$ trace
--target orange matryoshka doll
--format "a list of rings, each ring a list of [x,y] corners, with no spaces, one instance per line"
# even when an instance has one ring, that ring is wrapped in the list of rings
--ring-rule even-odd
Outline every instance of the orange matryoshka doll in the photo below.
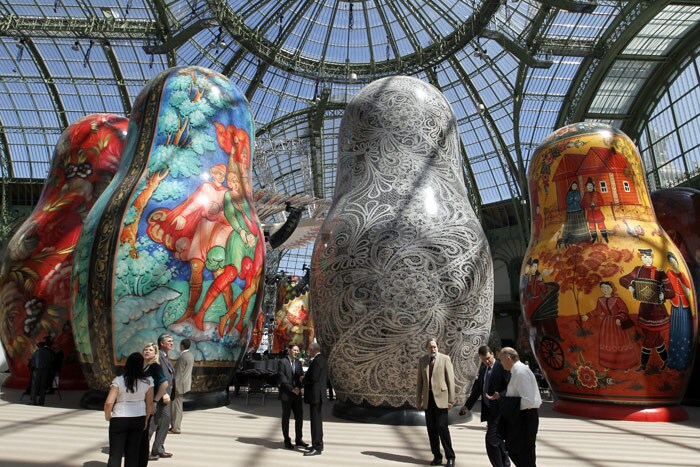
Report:
[[[521,272],[521,309],[530,333],[530,342],[538,362],[557,398],[554,409],[567,413],[600,418],[660,421],[685,419],[687,415],[679,405],[689,378],[697,335],[696,297],[690,272],[681,253],[656,219],[637,149],[627,135],[612,127],[597,123],[578,123],[559,129],[547,137],[536,150],[528,171],[532,215],[540,223],[533,232]]]

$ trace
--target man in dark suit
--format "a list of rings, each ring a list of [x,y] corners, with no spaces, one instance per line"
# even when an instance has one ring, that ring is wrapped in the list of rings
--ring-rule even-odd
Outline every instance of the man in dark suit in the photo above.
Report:
[[[487,421],[487,428],[485,440],[487,454],[493,467],[509,467],[510,463],[503,439],[498,436],[498,426],[500,415],[499,400],[489,400],[488,395],[492,395],[496,392],[504,392],[507,387],[509,375],[504,369],[500,361],[496,360],[492,351],[488,346],[481,346],[478,350],[479,357],[482,362],[478,373],[478,377],[465,404],[460,410],[460,414],[463,415],[470,411],[478,399],[482,398],[481,411],[481,421]]]
[[[328,369],[326,357],[320,353],[320,345],[314,341],[309,347],[309,354],[312,360],[306,373],[303,379],[304,389],[304,402],[308,403],[310,407],[310,417],[312,440],[312,448],[303,456],[311,456],[320,455],[324,449],[323,440],[322,411],[323,400],[326,398],[328,374]]]
[[[151,450],[149,460],[157,460],[160,458],[170,458],[174,454],[164,451],[164,443],[170,426],[171,418],[171,410],[168,405],[171,400],[174,377],[174,368],[168,354],[173,349],[173,337],[169,334],[161,334],[158,339],[159,355],[160,365],[168,382],[167,390],[164,396],[157,402],[155,415],[152,417],[149,432],[149,439],[155,432],[155,436]]]
[[[288,347],[288,356],[278,359],[278,366],[277,370],[279,385],[279,398],[282,404],[282,430],[284,438],[284,444],[287,449],[294,449],[295,447],[292,443],[289,434],[289,426],[290,414],[293,412],[295,420],[295,445],[298,447],[308,448],[308,444],[304,442],[302,438],[303,418],[303,406],[301,392],[303,371],[301,363],[296,359],[300,349],[297,345],[291,344]]]
[[[191,390],[193,365],[195,360],[194,354],[190,351],[191,343],[190,339],[183,339],[180,344],[180,355],[175,365],[174,388],[174,396],[171,406],[171,426],[170,433],[177,434],[181,434],[181,423],[183,412],[184,395]]]
[[[54,354],[51,348],[51,338],[47,336],[44,340],[38,344],[38,347],[31,356],[29,364],[31,374],[30,393],[30,397],[32,405],[45,405],[45,395],[51,383],[54,365]]]
[[[453,365],[449,356],[438,352],[438,346],[435,339],[430,339],[425,343],[428,354],[420,358],[418,362],[416,406],[419,410],[425,410],[425,418],[433,460],[429,465],[439,465],[443,462],[440,450],[441,443],[447,460],[445,465],[449,467],[455,467],[455,453],[452,446],[448,423],[448,411],[453,407],[456,397]]]

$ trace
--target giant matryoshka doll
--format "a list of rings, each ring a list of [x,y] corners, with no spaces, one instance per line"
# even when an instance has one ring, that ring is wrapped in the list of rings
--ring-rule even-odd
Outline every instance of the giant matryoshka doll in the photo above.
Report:
[[[90,389],[106,391],[117,369],[132,352],[142,351],[143,345],[169,333],[176,343],[170,357],[177,359],[180,340],[187,338],[193,342],[190,350],[195,354],[191,399],[199,398],[203,406],[226,403],[225,389],[248,344],[249,329],[254,325],[262,293],[264,266],[264,240],[252,199],[251,164],[254,131],[250,108],[241,91],[224,76],[200,67],[166,69],[150,81],[138,96],[129,125],[129,136],[118,174],[90,214],[80,240],[73,277],[75,337]]]
[[[659,222],[664,229],[679,249],[690,270],[697,295],[700,284],[700,190],[686,187],[675,187],[655,191],[651,193],[652,202]],[[700,406],[700,346],[696,346],[695,355],[692,374],[683,401],[684,405]],[[685,346],[691,345],[693,333],[689,326],[683,325],[686,339],[680,340],[675,340],[673,346],[669,349],[669,353],[677,353],[685,358],[692,358],[692,354],[685,353]],[[670,328],[674,328],[674,323],[672,319]],[[676,321],[678,326],[684,323]],[[682,367],[686,366],[684,361]]]
[[[426,341],[430,336],[438,341],[439,351],[453,358],[457,398],[463,398],[476,376],[478,367],[477,348],[487,343],[492,320],[493,296],[493,269],[489,248],[481,226],[471,207],[462,174],[459,137],[455,117],[446,98],[433,86],[411,77],[399,76],[381,79],[369,84],[348,103],[340,128],[337,180],[333,202],[315,243],[310,278],[310,305],[316,336],[328,360],[332,382],[338,396],[333,412],[346,418],[401,424],[425,422],[414,417],[417,359],[426,352]]]
[[[74,341],[70,313],[70,281],[76,244],[86,216],[117,170],[126,138],[128,119],[111,114],[94,114],[82,118],[72,124],[61,134],[55,149],[51,169],[36,207],[10,240],[2,258],[0,277],[0,337],[6,352],[11,374],[4,384],[9,387],[27,388],[29,380],[28,362],[39,341],[49,341],[54,357],[60,389],[83,389],[85,383]]]
[[[275,313],[274,322],[274,326],[273,353],[283,352],[291,343],[297,345],[302,349],[307,349],[314,339],[314,329],[309,310],[309,293],[307,292],[287,302]]]
[[[535,151],[528,172],[532,217],[532,235],[521,273],[521,307],[536,358],[557,398],[555,409],[567,413],[602,418],[652,421],[679,420],[688,416],[679,405],[688,380],[697,331],[696,298],[690,272],[681,253],[657,221],[644,178],[644,173],[636,147],[626,135],[613,127],[596,123],[578,123],[560,129],[548,136]]]

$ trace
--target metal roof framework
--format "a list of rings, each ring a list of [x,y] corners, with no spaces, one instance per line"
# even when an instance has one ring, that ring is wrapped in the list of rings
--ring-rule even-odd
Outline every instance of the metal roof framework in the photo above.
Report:
[[[652,149],[659,144],[645,126],[669,91],[665,84],[695,61],[700,40],[700,1],[477,0],[420,2],[416,0],[248,1],[220,0],[130,0],[119,5],[103,0],[17,0],[0,4],[0,90],[7,98],[0,101],[0,173],[5,184],[36,186],[46,175],[57,137],[68,124],[86,114],[104,112],[129,116],[133,99],[151,76],[172,65],[198,65],[225,73],[244,91],[253,108],[258,137],[274,140],[309,139],[307,155],[271,151],[266,158],[277,188],[288,194],[301,193],[312,179],[315,196],[331,198],[334,191],[338,128],[345,104],[367,83],[386,75],[410,74],[438,86],[452,105],[460,130],[465,179],[475,210],[482,216],[492,214],[484,206],[508,202],[524,239],[529,235],[526,173],[531,153],[547,134],[566,123],[597,119],[617,126],[651,149],[639,148],[647,159],[648,178],[654,187],[663,186],[671,179],[658,173],[665,164],[676,166],[676,180],[692,178],[697,163],[693,145],[680,164],[668,157],[656,165]],[[696,120],[695,111],[675,111],[674,124]],[[301,168],[300,157],[310,157],[309,174]]]

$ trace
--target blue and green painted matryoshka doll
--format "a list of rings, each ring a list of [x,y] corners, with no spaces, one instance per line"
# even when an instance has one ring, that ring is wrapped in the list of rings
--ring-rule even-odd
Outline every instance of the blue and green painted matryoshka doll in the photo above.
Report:
[[[74,298],[73,315],[76,343],[90,389],[106,391],[117,370],[131,352],[137,352],[164,333],[174,336],[175,345],[169,356],[176,360],[181,339],[190,339],[196,357],[192,388],[193,398],[204,393],[219,395],[204,404],[217,405],[225,401],[225,389],[246,349],[262,295],[264,267],[264,238],[253,202],[251,176],[254,130],[250,108],[242,92],[224,76],[204,68],[184,67],[168,69],[151,80],[138,96],[129,125],[127,141],[118,174],[88,216],[78,245],[72,280]]]

